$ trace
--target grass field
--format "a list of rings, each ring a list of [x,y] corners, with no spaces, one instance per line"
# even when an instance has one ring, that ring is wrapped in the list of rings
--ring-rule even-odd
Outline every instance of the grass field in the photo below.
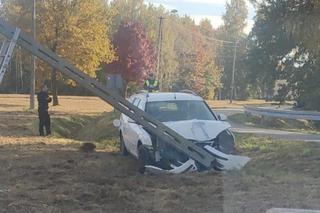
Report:
[[[53,112],[59,113],[86,114],[92,114],[101,113],[107,111],[112,111],[112,107],[103,101],[98,98],[94,97],[65,96],[61,96],[59,100],[61,105],[54,107]],[[271,102],[266,103],[264,100],[251,99],[246,101],[234,101],[231,105],[228,100],[211,100],[207,101],[210,107],[217,108],[241,108],[245,105],[270,105]],[[28,109],[29,97],[28,95],[12,95],[0,94],[0,99],[5,103],[7,102],[11,104],[10,108],[4,108],[1,110],[11,110],[11,106],[19,109],[22,107],[26,110]]]
[[[315,134],[320,134],[320,122],[303,120],[288,119],[282,118],[278,118],[263,116],[247,116],[247,115],[243,113],[240,113],[229,116],[228,118],[230,121],[248,126],[264,128],[281,130],[299,132]]]
[[[243,108],[244,105],[253,105],[257,106],[268,105],[272,104],[274,102],[265,102],[265,100],[249,99],[250,100],[242,101],[232,101],[234,102],[230,104],[229,100],[211,100],[207,101],[210,107],[215,108]]]
[[[144,213],[155,212],[159,213],[166,212],[184,213],[203,212],[253,213],[264,212],[272,207],[320,209],[320,148],[319,144],[275,140],[270,138],[258,137],[250,135],[237,135],[237,144],[239,152],[252,158],[248,165],[241,171],[223,173],[211,172],[177,175],[140,175],[137,171],[136,161],[130,157],[123,157],[118,154],[118,139],[116,130],[110,125],[114,115],[110,106],[95,98],[81,97],[64,97],[60,98],[61,106],[50,108],[53,119],[54,136],[45,138],[35,136],[37,116],[35,112],[27,111],[28,101],[26,96],[1,95],[0,100],[0,212],[130,212]],[[81,142],[94,142],[98,147],[95,153],[84,153],[78,150]]]

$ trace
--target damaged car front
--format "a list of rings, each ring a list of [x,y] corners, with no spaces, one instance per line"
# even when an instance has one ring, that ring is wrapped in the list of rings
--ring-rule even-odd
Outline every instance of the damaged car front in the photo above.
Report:
[[[236,151],[235,146],[235,140],[234,136],[230,130],[230,124],[224,121],[227,117],[222,115],[216,116],[206,103],[201,97],[190,94],[184,94],[178,93],[172,94],[149,94],[146,96],[136,96],[141,100],[137,102],[135,98],[131,98],[132,102],[137,104],[137,106],[144,110],[153,117],[167,126],[191,142],[202,148],[212,155],[217,159],[212,168],[219,170],[238,169],[248,162],[248,158],[235,155]],[[202,171],[208,169],[199,163],[190,158],[185,154],[171,145],[163,141],[139,125],[123,117],[121,120],[122,126],[120,129],[120,140],[122,136],[122,146],[129,152],[138,158],[141,172],[147,171],[154,172],[180,173],[194,171]],[[230,159],[235,159],[231,163]]]

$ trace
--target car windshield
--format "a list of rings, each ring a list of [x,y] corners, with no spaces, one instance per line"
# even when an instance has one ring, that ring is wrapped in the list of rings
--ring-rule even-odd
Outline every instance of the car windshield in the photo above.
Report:
[[[190,120],[196,119],[197,120],[216,120],[214,115],[208,107],[203,101],[183,100],[177,101],[163,101],[151,102],[147,103],[146,108],[146,112],[150,114],[153,117],[162,122],[164,122]]]

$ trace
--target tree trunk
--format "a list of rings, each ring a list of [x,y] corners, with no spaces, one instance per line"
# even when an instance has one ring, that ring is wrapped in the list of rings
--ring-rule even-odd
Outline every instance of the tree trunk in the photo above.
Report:
[[[52,90],[53,100],[53,106],[55,106],[59,105],[58,96],[57,80],[57,72],[55,68],[52,68],[51,77]]]

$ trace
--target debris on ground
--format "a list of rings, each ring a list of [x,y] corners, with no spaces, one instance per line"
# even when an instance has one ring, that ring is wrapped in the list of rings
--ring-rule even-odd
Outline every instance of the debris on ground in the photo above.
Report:
[[[79,148],[80,151],[83,152],[87,153],[94,152],[96,148],[96,145],[92,143],[82,143],[80,147]]]

